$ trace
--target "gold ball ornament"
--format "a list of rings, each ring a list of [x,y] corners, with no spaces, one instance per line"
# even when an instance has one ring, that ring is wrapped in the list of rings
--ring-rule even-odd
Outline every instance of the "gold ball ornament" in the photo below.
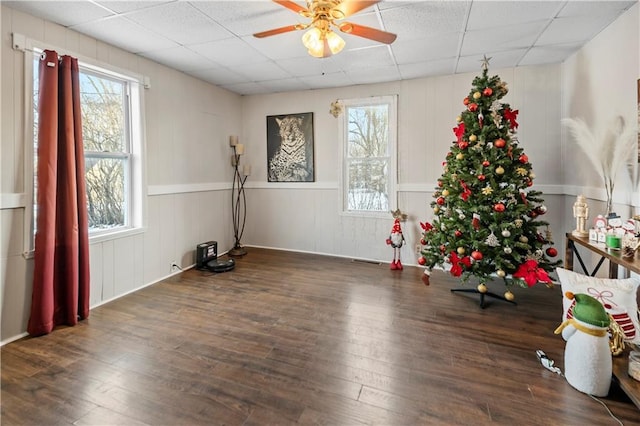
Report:
[[[464,154],[463,153],[459,153],[456,155],[456,159],[458,160],[462,160],[464,158]]]
[[[470,142],[474,142],[477,141],[477,136],[473,134],[469,136],[469,140]]]
[[[523,235],[519,239],[519,241],[523,243],[527,243],[528,241],[528,237],[527,237]]]
[[[439,206],[435,206],[433,209],[434,213],[436,214],[440,212],[440,208]]]
[[[447,196],[451,193],[446,189],[445,188],[442,192],[442,195],[446,197]]]
[[[488,289],[486,285],[483,283],[482,283],[477,286],[477,288],[478,292],[483,293],[487,293]]]
[[[503,175],[505,173],[505,169],[501,166],[499,166],[495,169],[495,173],[499,175]]]
[[[462,117],[461,116],[457,116],[456,119],[457,122],[461,122],[462,121]]]
[[[481,92],[476,92],[473,94],[473,98],[476,99],[476,100],[481,98],[482,96]]]
[[[504,278],[506,276],[506,272],[504,270],[500,269],[496,271],[496,275],[501,278]]]
[[[513,301],[515,299],[515,295],[511,292],[510,291],[506,291],[504,294],[504,298],[509,301]]]
[[[458,247],[457,249],[457,253],[460,255],[464,255],[466,251],[464,247]]]

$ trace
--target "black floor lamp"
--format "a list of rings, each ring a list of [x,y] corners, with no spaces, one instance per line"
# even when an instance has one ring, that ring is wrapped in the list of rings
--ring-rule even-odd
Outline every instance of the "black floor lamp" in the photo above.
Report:
[[[238,136],[230,136],[230,145],[234,151],[231,159],[234,170],[234,174],[232,186],[232,203],[231,201],[234,236],[234,246],[229,252],[229,256],[243,256],[247,254],[246,249],[241,244],[241,240],[244,230],[246,219],[246,197],[244,187],[245,182],[251,171],[251,165],[245,165],[240,169],[240,158],[244,153],[244,145],[238,142]]]

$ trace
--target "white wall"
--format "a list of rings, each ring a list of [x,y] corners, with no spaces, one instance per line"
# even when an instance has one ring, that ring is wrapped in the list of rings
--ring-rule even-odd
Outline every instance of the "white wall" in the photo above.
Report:
[[[247,160],[252,163],[254,172],[248,182],[249,209],[245,244],[323,253],[389,262],[393,253],[385,243],[393,221],[390,213],[386,219],[356,218],[340,214],[338,120],[328,113],[333,100],[398,94],[398,164],[399,186],[398,207],[409,215],[409,220],[402,226],[407,243],[402,252],[404,264],[416,264],[415,246],[420,237],[420,221],[431,220],[431,193],[442,170],[441,164],[454,138],[452,129],[456,124],[455,119],[463,110],[462,99],[468,95],[475,73],[333,89],[250,96],[243,99],[243,137],[247,147]],[[560,65],[540,66],[490,70],[490,75],[499,74],[511,90],[503,100],[519,111],[519,138],[533,165],[537,177],[534,188],[561,194],[560,157],[549,153],[560,152]],[[316,183],[275,184],[266,182],[266,115],[314,112]],[[548,195],[545,199],[550,213],[543,219],[552,220],[557,242],[562,242],[559,210],[563,209],[563,197]]]
[[[637,82],[640,77],[640,4],[636,4],[566,61],[562,64],[562,117],[582,118],[590,125],[592,129],[607,125],[617,115],[624,117],[625,121],[638,129]],[[567,187],[567,193],[573,195],[583,193],[591,199],[592,213],[601,213],[605,205],[600,201],[605,199],[603,185],[582,151],[568,135],[563,134],[564,182]],[[632,182],[632,177],[624,171],[619,172],[614,194],[615,211],[625,217],[635,213],[640,213],[640,188]],[[637,167],[633,179],[638,179]],[[575,198],[571,198],[567,201],[572,204]]]
[[[36,41],[43,47],[59,49],[79,57],[106,63],[148,77],[152,83],[150,89],[144,91],[146,127],[146,227],[144,232],[126,237],[91,243],[90,251],[91,271],[91,306],[96,305],[166,277],[170,272],[170,262],[175,261],[185,267],[194,264],[194,251],[197,243],[213,239],[219,241],[219,251],[225,251],[232,246],[229,191],[232,174],[228,136],[240,133],[241,97],[232,93],[62,27],[9,8],[3,5],[1,9],[1,94],[0,217],[0,300],[2,311],[1,341],[11,340],[26,330],[31,298],[33,261],[25,258],[24,226],[27,188],[24,173],[25,156],[24,103],[24,52],[12,50],[11,35],[14,31]]]

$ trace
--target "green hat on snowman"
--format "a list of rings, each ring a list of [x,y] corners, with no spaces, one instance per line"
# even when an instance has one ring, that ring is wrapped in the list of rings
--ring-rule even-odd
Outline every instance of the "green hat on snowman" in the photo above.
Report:
[[[575,294],[568,292],[564,295],[569,299],[575,299],[575,304],[573,308],[573,317],[578,320],[591,325],[604,328],[608,327],[610,323],[610,318],[603,306],[598,300],[591,296],[586,294]]]

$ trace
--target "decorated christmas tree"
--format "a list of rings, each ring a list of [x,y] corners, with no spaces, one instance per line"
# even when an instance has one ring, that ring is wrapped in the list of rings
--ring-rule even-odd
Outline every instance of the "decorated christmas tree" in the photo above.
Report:
[[[550,283],[549,273],[561,262],[552,260],[557,254],[547,222],[539,219],[547,210],[540,193],[532,189],[534,174],[530,163],[516,136],[518,110],[513,110],[509,104],[500,101],[508,92],[507,85],[497,76],[488,77],[488,59],[484,57],[482,75],[475,77],[469,95],[462,100],[466,108],[457,118],[457,125],[453,130],[455,138],[443,164],[444,170],[438,181],[431,204],[434,215],[432,223],[423,223],[422,250],[418,262],[426,267],[423,280],[428,284],[431,270],[435,267],[448,268],[451,274],[466,282],[473,276],[480,282],[475,290],[465,290],[482,293],[481,306],[485,294],[512,301],[514,296],[509,290],[511,285],[532,286],[538,282]],[[496,277],[503,280],[506,287],[504,297],[488,293],[486,283]]]

